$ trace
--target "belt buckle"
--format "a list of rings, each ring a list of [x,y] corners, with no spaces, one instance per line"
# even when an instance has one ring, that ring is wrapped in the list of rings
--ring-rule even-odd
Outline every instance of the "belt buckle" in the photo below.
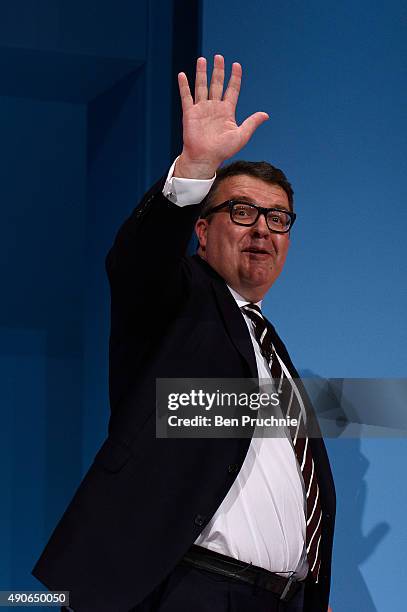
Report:
[[[286,585],[282,593],[281,592],[280,600],[285,602],[290,600],[293,595],[294,597],[296,590],[295,588],[293,593],[291,590],[292,584],[297,582],[292,575],[288,580]]]

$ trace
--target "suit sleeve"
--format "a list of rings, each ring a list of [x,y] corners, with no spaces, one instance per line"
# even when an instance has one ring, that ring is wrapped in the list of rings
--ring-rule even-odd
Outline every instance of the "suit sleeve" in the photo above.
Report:
[[[185,292],[185,280],[184,276],[188,274],[183,261],[193,230],[195,222],[199,215],[200,205],[180,207],[172,203],[162,195],[162,189],[165,181],[163,177],[152,187],[119,230],[113,245],[106,258],[106,268],[112,292],[121,294],[131,301],[133,306],[150,303],[157,298],[163,303],[176,301]]]
[[[120,228],[106,259],[106,266],[111,292],[111,323],[109,349],[110,357],[109,363],[110,399],[112,411],[118,406],[154,354],[171,322],[180,310],[184,301],[188,299],[191,286],[191,265],[185,256],[195,223],[200,211],[200,205],[180,207],[172,203],[162,195],[164,179],[160,179],[144,197],[139,205]]]

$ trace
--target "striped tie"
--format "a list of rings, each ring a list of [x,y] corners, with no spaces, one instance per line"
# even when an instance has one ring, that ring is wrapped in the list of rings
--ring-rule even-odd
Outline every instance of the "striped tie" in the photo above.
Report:
[[[278,386],[278,390],[282,393],[285,415],[298,420],[298,426],[294,429],[290,428],[293,445],[297,460],[302,472],[306,494],[306,535],[307,557],[311,574],[317,583],[321,561],[320,550],[322,512],[319,497],[319,489],[314,468],[314,463],[306,432],[304,419],[305,413],[305,407],[298,389],[293,379],[286,375],[281,365],[272,343],[272,332],[270,323],[264,318],[259,307],[254,304],[250,303],[242,307],[242,311],[248,316],[253,323],[255,336],[259,344],[262,353],[270,366],[272,376]]]

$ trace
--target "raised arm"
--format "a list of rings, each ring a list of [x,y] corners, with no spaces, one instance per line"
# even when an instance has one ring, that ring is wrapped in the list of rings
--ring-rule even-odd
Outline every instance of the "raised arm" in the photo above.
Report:
[[[222,162],[234,155],[244,147],[258,127],[269,118],[266,112],[256,112],[248,117],[239,127],[235,116],[242,78],[242,69],[240,63],[233,63],[231,74],[227,87],[224,93],[225,69],[223,56],[215,55],[211,81],[208,90],[206,58],[202,57],[197,59],[194,98],[192,95],[186,74],[182,72],[178,74],[178,81],[183,113],[183,149],[175,167],[174,176],[184,178],[204,179],[211,178]]]
[[[188,297],[192,281],[191,262],[184,256],[200,209],[200,205],[178,205],[163,195],[164,176],[145,196],[122,226],[106,259],[106,266],[111,288],[110,388],[112,408],[118,406],[133,383],[135,375],[146,361],[147,355],[161,340],[167,324],[174,316],[183,302]],[[206,59],[198,58],[194,100],[184,73],[179,74],[179,85],[183,111],[183,151],[177,161],[174,175],[183,178],[212,178],[219,165],[242,148],[260,124],[268,118],[266,113],[254,113],[239,126],[235,122],[235,112],[241,84],[241,66],[233,63],[231,78],[223,95],[224,73],[224,61],[222,56],[216,56],[209,92],[206,83]]]

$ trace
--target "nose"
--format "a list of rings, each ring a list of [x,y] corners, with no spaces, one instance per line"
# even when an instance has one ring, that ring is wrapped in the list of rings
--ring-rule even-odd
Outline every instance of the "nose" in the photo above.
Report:
[[[253,234],[256,236],[263,237],[268,237],[271,233],[267,225],[266,218],[264,214],[260,214],[258,219],[254,226],[252,226]]]

